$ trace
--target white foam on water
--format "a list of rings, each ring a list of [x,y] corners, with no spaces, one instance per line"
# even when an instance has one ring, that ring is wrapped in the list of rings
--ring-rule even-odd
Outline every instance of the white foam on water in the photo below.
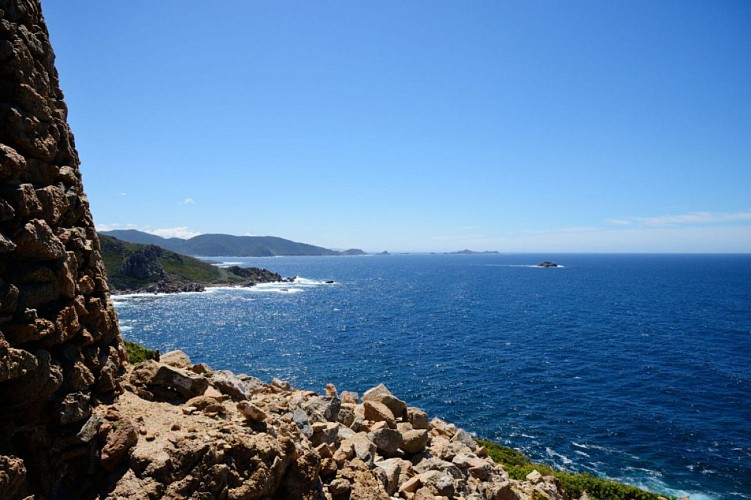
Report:
[[[560,453],[559,453],[548,447],[546,447],[546,453],[552,458],[559,458],[562,462],[563,464],[568,465],[573,463],[573,460]]]
[[[564,268],[564,265],[550,266],[551,267],[540,266],[536,264],[486,264],[485,267],[501,267],[524,268],[548,269]]]

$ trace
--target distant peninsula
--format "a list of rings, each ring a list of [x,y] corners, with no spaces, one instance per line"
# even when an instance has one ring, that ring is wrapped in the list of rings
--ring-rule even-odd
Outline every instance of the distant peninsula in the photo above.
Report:
[[[236,266],[220,268],[192,257],[176,253],[155,245],[124,242],[110,236],[100,235],[101,253],[107,273],[109,287],[112,294],[137,293],[171,293],[204,291],[207,286],[241,286],[248,287],[263,283],[286,281],[291,282],[295,278],[284,278],[279,274],[263,269],[253,267],[243,268]]]
[[[223,234],[203,234],[189,239],[173,238],[163,238],[159,236],[136,230],[114,230],[101,232],[98,234],[111,236],[128,243],[157,245],[162,248],[185,255],[196,256],[262,257],[283,256],[342,256],[365,255],[364,251],[357,249],[339,251],[270,236],[239,236]]]
[[[445,252],[446,255],[473,255],[494,254],[499,254],[499,252],[497,251],[481,251],[483,252],[474,251],[467,249],[451,252]]]

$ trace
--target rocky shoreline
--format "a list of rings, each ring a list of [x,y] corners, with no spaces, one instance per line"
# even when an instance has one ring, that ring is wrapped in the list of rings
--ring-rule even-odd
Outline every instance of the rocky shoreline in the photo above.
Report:
[[[254,268],[242,268],[234,266],[227,270],[234,275],[248,279],[240,282],[232,281],[207,282],[178,280],[166,278],[154,283],[150,283],[141,287],[128,289],[121,289],[111,288],[110,295],[153,294],[171,294],[191,292],[203,292],[208,288],[214,287],[229,286],[244,288],[248,288],[264,283],[293,283],[297,277],[282,278],[279,274],[264,269]]]
[[[276,378],[269,385],[256,378],[192,363],[181,350],[163,354],[159,361],[151,360],[129,367],[123,381],[124,393],[111,404],[98,406],[90,420],[101,447],[99,454],[90,457],[109,473],[90,487],[102,498],[199,498],[412,499],[570,499],[554,477],[532,472],[525,481],[511,480],[502,466],[494,463],[469,433],[404,403],[381,384],[360,395],[327,385],[325,395],[295,388]]]

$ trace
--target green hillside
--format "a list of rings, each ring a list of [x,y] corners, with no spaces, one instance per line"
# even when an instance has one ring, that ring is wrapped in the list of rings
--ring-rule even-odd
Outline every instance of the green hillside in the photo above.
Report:
[[[160,285],[160,291],[180,291],[168,289],[190,286],[227,284],[246,285],[260,282],[281,281],[281,276],[266,270],[254,268],[243,269],[237,268],[222,269],[192,257],[179,254],[155,245],[148,245],[124,242],[113,237],[100,234],[101,253],[104,261],[110,286],[114,291],[131,290],[142,290],[156,284]]]
[[[341,252],[308,244],[296,242],[277,237],[263,236],[238,236],[223,234],[203,234],[186,240],[178,238],[165,238],[135,230],[114,230],[103,233],[99,233],[117,238],[122,241],[143,244],[152,244],[185,255],[214,256],[253,256],[258,257],[281,256],[324,256],[347,255],[365,255],[361,249],[352,249]]]

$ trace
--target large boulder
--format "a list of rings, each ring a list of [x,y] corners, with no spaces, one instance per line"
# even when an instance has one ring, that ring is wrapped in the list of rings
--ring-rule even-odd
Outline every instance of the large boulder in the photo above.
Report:
[[[377,449],[387,455],[391,455],[395,453],[402,444],[402,435],[396,430],[388,428],[380,428],[368,434],[368,438],[376,445]]]
[[[254,393],[263,389],[264,385],[260,380],[252,377],[243,377],[226,370],[218,370],[213,372],[211,379],[211,385],[224,394],[229,396],[236,401],[249,400]]]
[[[147,389],[155,387],[161,387],[178,394],[186,400],[202,394],[205,392],[209,385],[208,380],[204,377],[189,371],[183,370],[152,360],[148,360],[137,366],[133,371],[131,377],[131,383],[138,385],[145,386]]]

